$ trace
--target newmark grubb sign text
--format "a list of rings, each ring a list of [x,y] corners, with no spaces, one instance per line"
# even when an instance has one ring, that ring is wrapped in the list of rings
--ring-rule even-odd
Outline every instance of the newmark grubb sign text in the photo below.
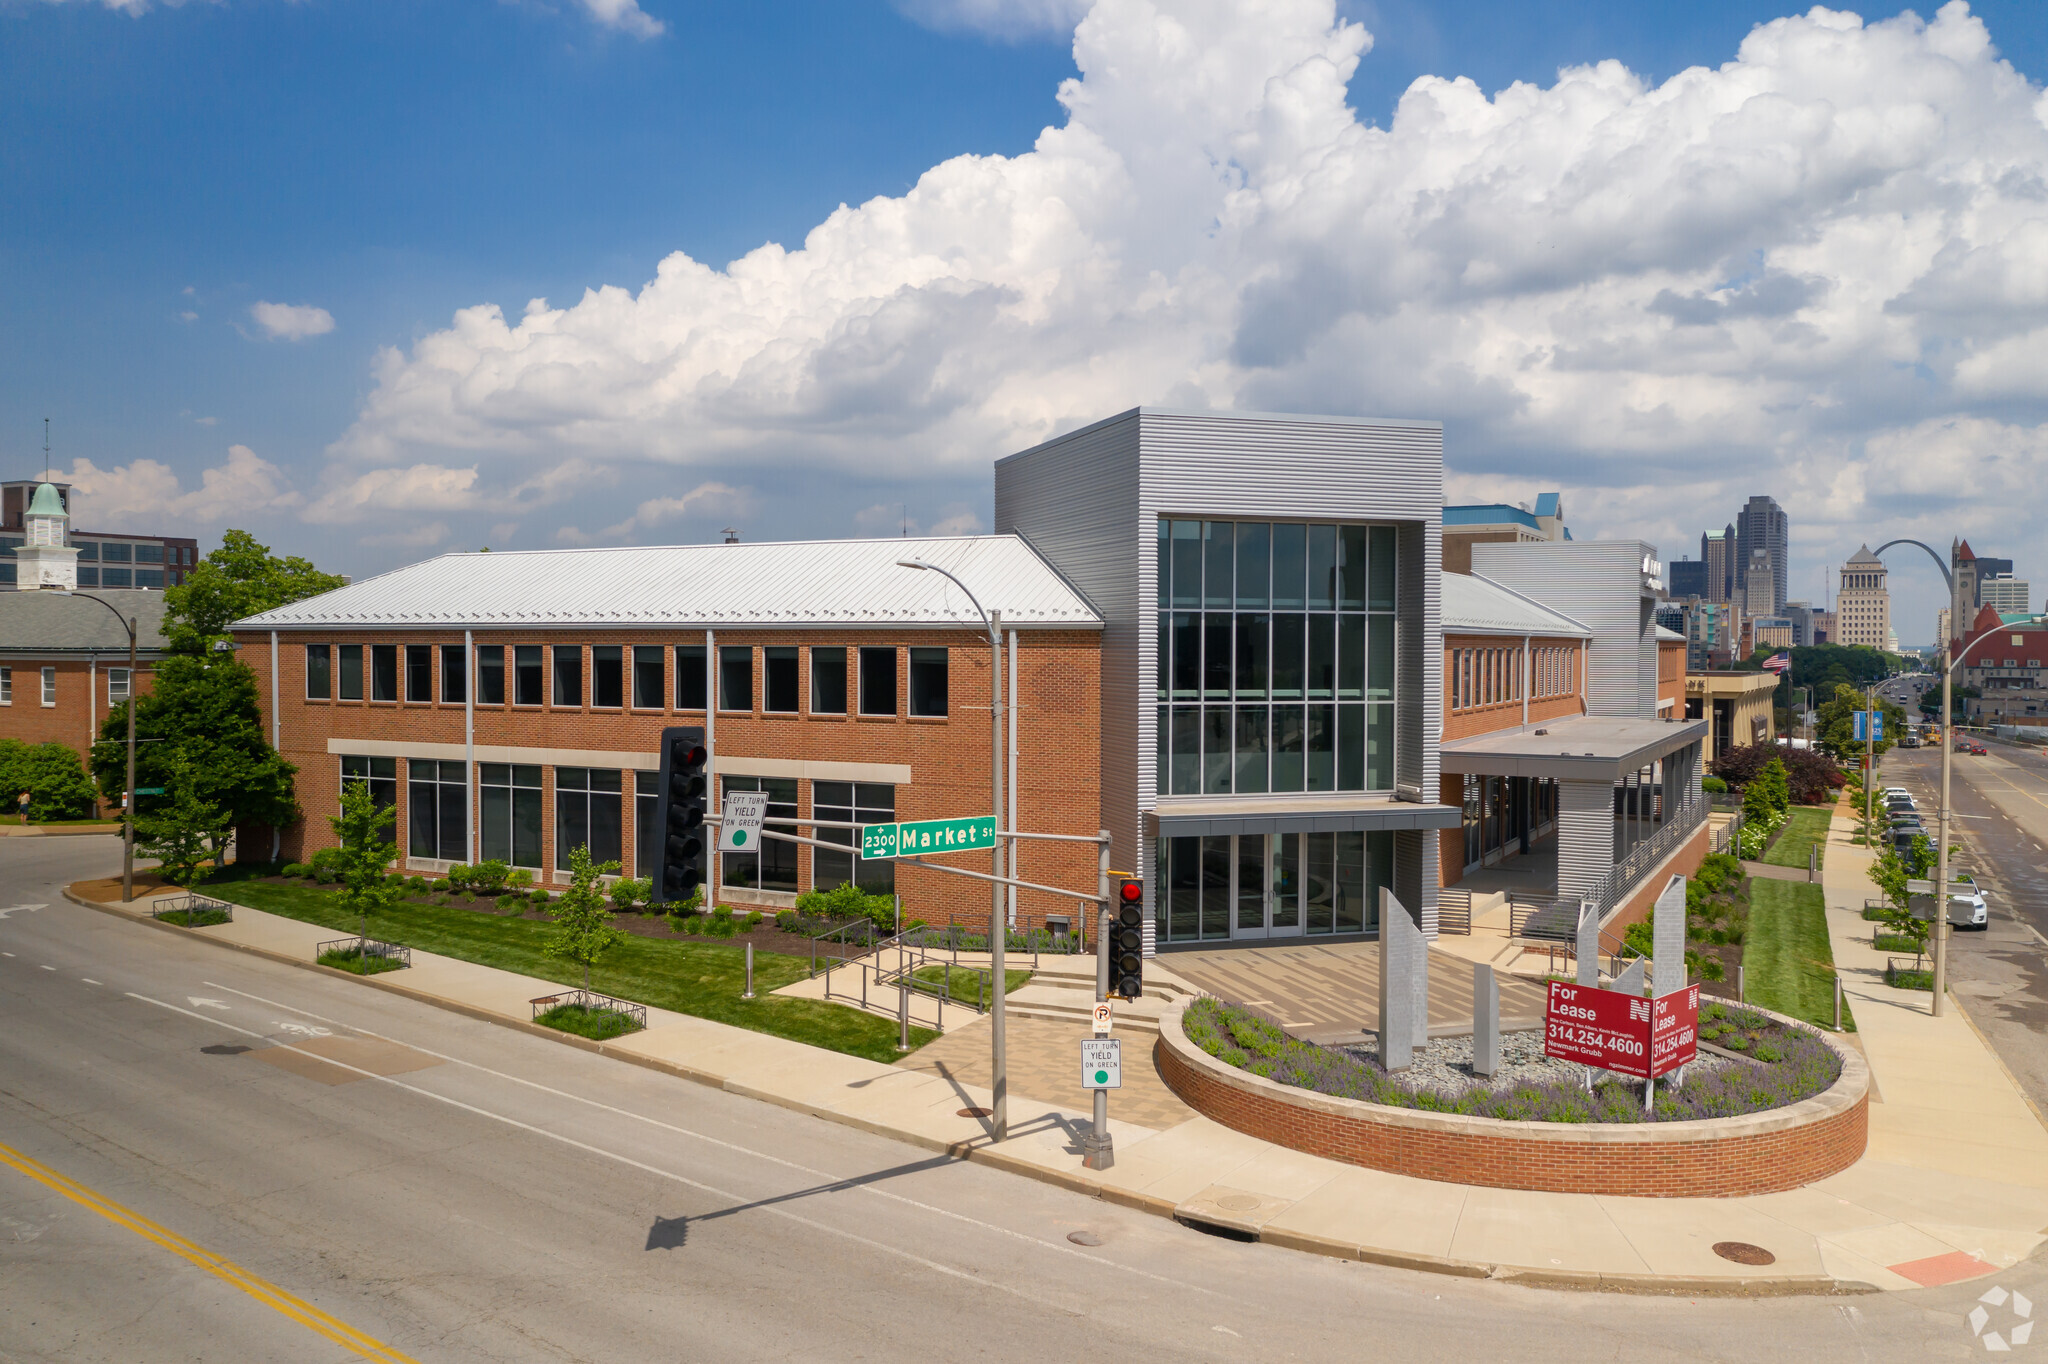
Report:
[[[1553,981],[1549,987],[1545,1026],[1545,1055],[1637,1078],[1659,1077],[1695,1058],[1697,1048],[1698,988],[1696,984],[1656,999]]]

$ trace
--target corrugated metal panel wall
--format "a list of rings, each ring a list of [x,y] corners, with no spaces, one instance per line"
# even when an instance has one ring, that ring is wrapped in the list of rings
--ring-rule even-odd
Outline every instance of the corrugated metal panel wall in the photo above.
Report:
[[[1651,605],[1641,594],[1641,559],[1655,549],[1637,540],[1474,544],[1473,570],[1583,622],[1594,634],[1588,651],[1587,704],[1592,715],[1656,718],[1656,644],[1650,617]]]
[[[1587,894],[1614,866],[1614,788],[1611,782],[1559,781],[1557,886],[1561,898]]]

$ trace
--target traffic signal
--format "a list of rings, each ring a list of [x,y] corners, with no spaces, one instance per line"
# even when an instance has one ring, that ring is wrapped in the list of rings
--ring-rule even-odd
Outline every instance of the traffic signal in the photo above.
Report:
[[[1132,1001],[1142,995],[1144,895],[1143,880],[1135,878],[1121,877],[1112,881],[1113,921],[1110,936],[1110,993]]]
[[[652,869],[650,905],[687,901],[706,878],[706,811],[709,792],[707,768],[710,756],[702,726],[678,726],[662,730],[656,830],[657,847]]]

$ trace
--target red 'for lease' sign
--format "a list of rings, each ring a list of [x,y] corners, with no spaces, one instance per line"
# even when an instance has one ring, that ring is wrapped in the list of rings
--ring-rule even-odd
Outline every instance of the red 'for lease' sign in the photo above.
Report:
[[[1662,1076],[1694,1059],[1697,1051],[1699,986],[1694,984],[1652,1001],[1651,1048],[1651,1076]]]
[[[1549,986],[1545,1034],[1545,1056],[1637,1077],[1648,1077],[1651,1001],[1639,996],[1552,981]]]

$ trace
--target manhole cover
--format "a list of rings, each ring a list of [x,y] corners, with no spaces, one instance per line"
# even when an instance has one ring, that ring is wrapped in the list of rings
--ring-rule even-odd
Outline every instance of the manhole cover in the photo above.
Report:
[[[1261,1200],[1254,1196],[1238,1194],[1218,1198],[1215,1203],[1219,1208],[1230,1211],[1247,1212],[1257,1210]]]
[[[969,1118],[983,1118],[992,1116],[993,1110],[988,1108],[980,1107],[968,1107],[957,1110],[957,1116]]]
[[[246,1045],[218,1043],[205,1046],[200,1049],[204,1054],[215,1055],[238,1055],[252,1050]]]
[[[1102,1238],[1094,1233],[1084,1230],[1069,1233],[1067,1239],[1074,1244],[1087,1247],[1097,1247],[1103,1245]]]
[[[1715,1254],[1729,1261],[1746,1265],[1763,1266],[1775,1263],[1775,1255],[1762,1247],[1747,1243],[1732,1241],[1715,1243],[1712,1248]]]

